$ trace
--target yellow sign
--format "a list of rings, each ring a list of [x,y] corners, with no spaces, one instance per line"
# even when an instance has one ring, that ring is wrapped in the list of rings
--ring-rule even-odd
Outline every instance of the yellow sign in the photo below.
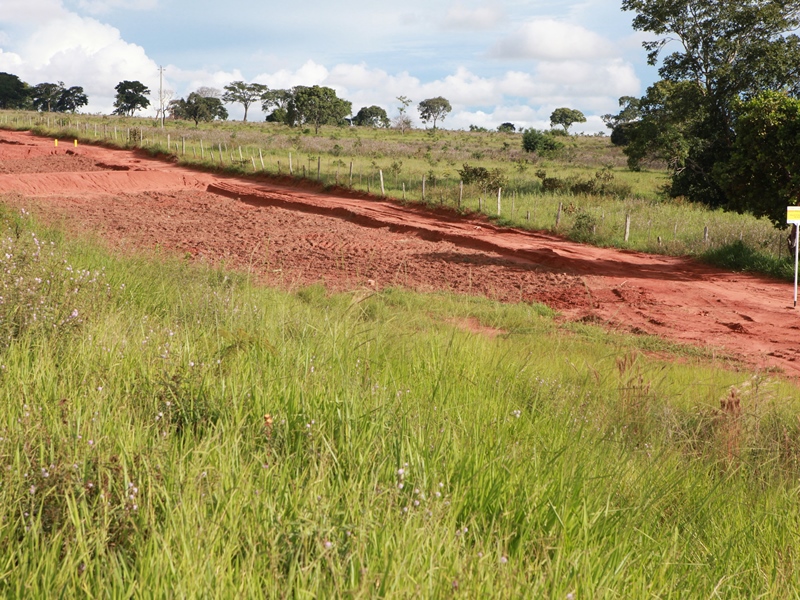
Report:
[[[800,206],[791,206],[787,208],[787,224],[800,224]]]

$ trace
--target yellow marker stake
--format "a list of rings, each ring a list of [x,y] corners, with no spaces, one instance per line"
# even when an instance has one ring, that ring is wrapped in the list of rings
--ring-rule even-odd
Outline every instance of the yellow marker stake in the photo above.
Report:
[[[76,138],[74,141],[74,146],[77,147],[78,145],[78,141]]]
[[[54,145],[57,149],[58,145],[58,139],[55,139],[54,141]]]

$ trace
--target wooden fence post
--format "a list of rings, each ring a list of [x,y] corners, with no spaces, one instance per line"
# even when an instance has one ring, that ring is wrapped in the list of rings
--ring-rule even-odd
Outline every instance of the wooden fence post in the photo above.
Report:
[[[380,182],[381,188],[381,194],[383,198],[385,196],[384,181],[382,170],[379,169]]]
[[[558,228],[560,223],[561,214],[562,214],[563,203],[559,202],[558,210],[557,212],[555,224],[555,228]]]
[[[625,228],[624,235],[624,242],[628,242],[630,233],[630,227],[631,219],[630,214],[626,214]]]
[[[497,199],[497,215],[500,216],[501,214],[501,202],[502,188],[500,187],[498,188]]]

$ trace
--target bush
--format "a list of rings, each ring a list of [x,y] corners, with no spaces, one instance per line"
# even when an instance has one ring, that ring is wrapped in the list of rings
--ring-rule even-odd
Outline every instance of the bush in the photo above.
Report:
[[[506,184],[506,178],[501,169],[497,168],[490,171],[484,167],[476,166],[474,167],[464,162],[463,168],[457,172],[465,185],[477,184],[483,190],[492,190],[504,187]]]
[[[544,132],[531,128],[524,131],[522,142],[523,151],[535,153],[542,155],[555,152],[564,147],[563,143],[555,139],[550,132]]]

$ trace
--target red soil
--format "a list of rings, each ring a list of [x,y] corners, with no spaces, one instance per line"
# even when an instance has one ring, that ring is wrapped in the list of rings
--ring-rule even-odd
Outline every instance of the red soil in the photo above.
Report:
[[[137,153],[90,146],[54,147],[53,141],[18,132],[0,131],[0,201],[33,210],[47,220],[65,220],[70,226],[99,233],[118,248],[162,248],[252,271],[266,283],[293,287],[319,281],[335,292],[364,286],[378,288],[400,285],[422,291],[443,290],[482,295],[504,301],[539,301],[559,310],[566,319],[596,322],[617,329],[657,335],[671,340],[714,349],[758,368],[779,368],[792,377],[800,376],[800,315],[792,307],[792,285],[767,278],[726,272],[687,259],[599,248],[574,243],[550,234],[497,228],[481,217],[461,217],[369,198],[343,190],[334,194],[286,183],[223,176],[195,171]]]

